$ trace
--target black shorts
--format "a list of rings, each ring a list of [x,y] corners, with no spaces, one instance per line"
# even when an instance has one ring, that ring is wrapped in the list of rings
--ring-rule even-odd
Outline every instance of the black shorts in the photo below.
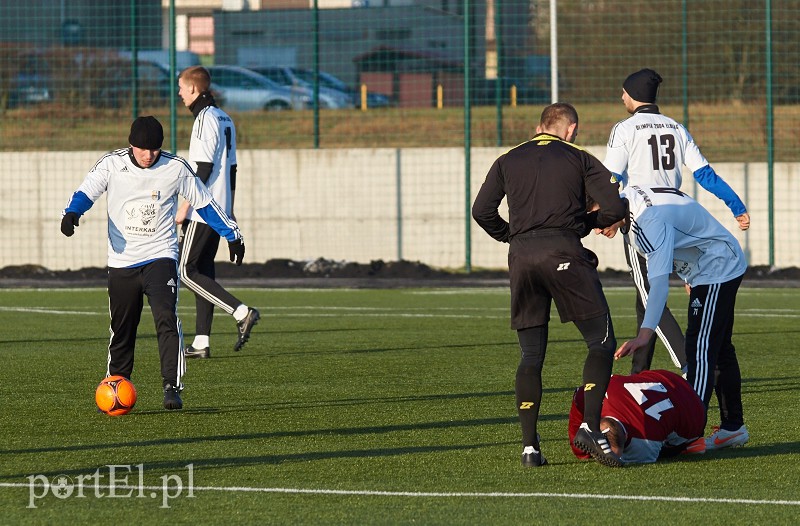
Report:
[[[560,231],[559,232],[527,233],[511,239],[508,259],[509,265],[511,296],[511,327],[516,330],[547,324],[550,318],[551,299],[555,301],[562,323],[591,319],[608,313],[608,306],[597,271],[597,256],[582,245],[577,235]]]

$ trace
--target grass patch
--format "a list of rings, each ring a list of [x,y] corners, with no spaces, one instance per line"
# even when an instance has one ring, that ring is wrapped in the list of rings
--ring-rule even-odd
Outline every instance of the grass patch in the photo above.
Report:
[[[365,148],[460,147],[464,145],[465,128],[463,108],[445,108],[441,110],[422,108],[382,108],[364,112],[357,110],[321,110],[319,114],[319,147],[324,148]],[[108,110],[41,105],[36,107],[8,110],[0,123],[0,151],[61,151],[90,150],[107,151],[124,146],[132,116],[129,110]],[[688,107],[690,131],[711,162],[765,162],[767,147],[766,113],[762,105],[699,104]],[[314,147],[314,124],[313,111],[231,112],[237,126],[239,149],[298,149]],[[471,145],[476,147],[516,145],[532,137],[543,106],[503,107],[501,131],[498,135],[497,110],[492,106],[474,107],[471,111]],[[620,102],[609,103],[576,103],[581,120],[578,144],[592,146],[606,144],[612,125],[628,116]],[[787,162],[800,160],[800,151],[796,148],[800,135],[800,105],[774,107],[774,138],[775,160]],[[188,145],[193,116],[177,101],[177,147],[182,150]],[[168,107],[142,108],[141,114],[153,114],[161,120],[165,128],[165,148],[170,148],[170,120]],[[665,105],[661,110],[679,121],[683,121],[683,107],[676,105]]]
[[[508,327],[507,289],[309,290],[240,289],[236,295],[262,310],[263,318],[243,352],[231,352],[236,326],[228,316],[216,316],[211,359],[189,362],[183,412],[163,411],[155,336],[149,312],[143,313],[133,379],[140,396],[133,413],[116,419],[95,412],[92,391],[104,374],[108,333],[107,299],[105,290],[0,290],[0,400],[0,505],[5,523],[79,523],[120,520],[133,523],[390,524],[490,524],[573,523],[591,519],[707,522],[709,516],[727,524],[792,523],[797,515],[800,455],[795,388],[798,381],[795,359],[800,293],[794,289],[743,289],[739,293],[734,341],[742,364],[745,416],[752,440],[745,448],[618,470],[574,458],[567,443],[567,416],[572,390],[579,382],[586,348],[574,326],[551,323],[540,430],[549,467],[532,470],[519,466],[520,435],[514,407],[513,381],[518,355],[515,334]],[[79,477],[111,464],[143,466],[144,495],[112,499],[107,494],[59,499],[50,493],[30,507],[30,475]],[[619,342],[635,334],[634,292],[629,287],[607,290]],[[177,476],[186,484],[191,463],[195,496],[189,497],[186,488],[162,509],[162,477]],[[193,297],[182,292],[180,310],[188,334],[194,331]],[[676,289],[671,301],[682,322],[686,294]],[[663,348],[658,345],[654,367],[671,368]],[[629,361],[616,362],[615,373],[628,373]],[[718,421],[715,399],[710,410],[709,427]]]

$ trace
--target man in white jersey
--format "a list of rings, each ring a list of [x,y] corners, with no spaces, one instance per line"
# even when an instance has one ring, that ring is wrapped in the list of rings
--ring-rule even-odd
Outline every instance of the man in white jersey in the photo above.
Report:
[[[238,329],[238,338],[232,349],[238,352],[248,340],[252,329],[261,317],[259,311],[246,305],[231,294],[215,280],[215,258],[221,238],[186,201],[179,209],[176,221],[182,224],[183,237],[180,248],[179,270],[182,282],[196,295],[196,334],[192,345],[185,347],[186,358],[210,358],[210,338],[214,306],[219,307],[236,320]],[[203,66],[192,66],[181,72],[178,82],[179,95],[195,117],[190,141],[189,160],[195,164],[197,177],[204,183],[215,199],[231,217],[235,217],[233,212],[237,170],[235,126],[231,118],[217,106],[209,90],[211,81],[209,73]]]
[[[718,176],[700,151],[689,132],[683,125],[660,113],[655,101],[662,77],[651,69],[643,69],[628,76],[623,84],[622,101],[631,116],[615,125],[610,134],[604,164],[622,182],[622,188],[632,185],[652,185],[679,189],[682,183],[682,169],[684,165],[691,171],[698,184],[725,202],[743,230],[749,229],[750,219],[745,206],[735,192]],[[650,368],[653,357],[656,335],[661,339],[676,366],[685,371],[686,358],[683,335],[677,322],[669,309],[665,308],[652,340],[644,350],[633,355],[631,375]],[[626,257],[637,292],[637,319],[641,323],[650,290],[644,259],[636,254],[634,249],[626,244]]]
[[[745,445],[750,436],[743,420],[740,369],[732,339],[736,295],[747,267],[745,256],[736,238],[727,230],[702,206],[684,193],[672,187],[631,185],[620,194],[628,201],[629,219],[620,226],[630,246],[646,259],[650,288],[649,299],[637,337],[624,343],[614,355],[617,359],[647,346],[652,338],[667,301],[669,274],[674,271],[690,286],[686,348],[688,371],[687,379],[708,409],[712,389],[716,391],[720,411],[721,425],[706,440],[706,450]]]
[[[65,236],[72,236],[80,218],[103,194],[107,193],[108,239],[108,281],[109,309],[111,320],[107,375],[120,375],[130,379],[133,370],[136,335],[143,305],[143,296],[147,295],[156,328],[166,409],[181,409],[183,405],[180,395],[185,368],[181,324],[177,315],[178,283],[177,261],[179,252],[175,219],[179,194],[191,203],[208,224],[228,240],[231,260],[240,266],[245,250],[238,226],[212,197],[184,159],[161,150],[163,139],[163,127],[153,116],[138,117],[132,124],[129,139],[130,148],[116,150],[105,155],[97,162],[71,197],[62,217],[61,230]]]

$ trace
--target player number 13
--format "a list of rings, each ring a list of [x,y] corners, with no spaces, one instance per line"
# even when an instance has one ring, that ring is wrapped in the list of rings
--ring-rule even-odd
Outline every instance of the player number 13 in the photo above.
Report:
[[[651,135],[647,142],[651,146],[652,160],[652,164],[653,170],[658,170],[662,168],[665,170],[670,170],[674,169],[676,165],[675,148],[676,143],[674,135],[671,134],[659,135]],[[659,145],[664,147],[663,153]]]

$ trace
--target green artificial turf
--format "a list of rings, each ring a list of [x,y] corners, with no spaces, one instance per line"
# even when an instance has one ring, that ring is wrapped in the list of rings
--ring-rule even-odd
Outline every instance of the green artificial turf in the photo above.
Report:
[[[102,522],[196,524],[570,524],[594,521],[683,521],[687,524],[792,524],[800,513],[800,432],[797,416],[799,290],[743,288],[739,293],[734,341],[742,368],[745,417],[751,437],[747,447],[614,470],[573,456],[567,441],[567,417],[573,389],[580,383],[586,348],[575,326],[551,322],[539,429],[548,467],[522,469],[520,435],[514,404],[513,383],[518,356],[515,333],[509,329],[507,289],[312,290],[238,289],[237,296],[260,309],[263,317],[242,353],[231,352],[237,331],[232,319],[220,313],[215,317],[210,359],[189,361],[183,411],[163,411],[155,332],[147,305],[140,326],[133,379],[139,399],[131,414],[113,418],[96,412],[92,392],[105,373],[108,335],[106,290],[0,290],[0,522],[4,524],[94,524]],[[631,288],[607,289],[619,344],[635,333],[634,293]],[[194,297],[182,291],[180,310],[188,342],[194,332]],[[669,303],[683,325],[686,294],[675,288]],[[659,343],[653,367],[675,370]],[[718,423],[717,399],[712,399],[708,426]],[[616,362],[614,373],[628,374],[630,361]],[[56,496],[59,477],[73,493]],[[111,496],[109,466],[115,466],[116,488]],[[86,480],[79,496],[77,480]]]

